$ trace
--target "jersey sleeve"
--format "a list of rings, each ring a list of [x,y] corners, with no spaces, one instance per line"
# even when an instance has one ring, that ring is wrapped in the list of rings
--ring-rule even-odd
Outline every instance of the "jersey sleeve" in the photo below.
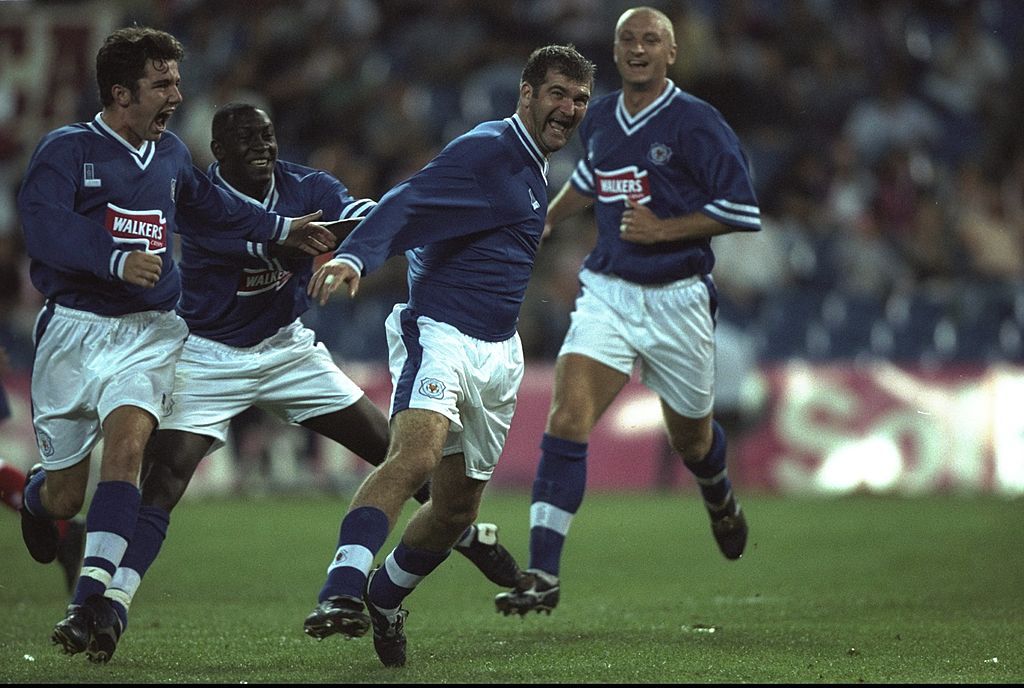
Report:
[[[572,186],[581,194],[592,198],[596,196],[594,181],[594,172],[588,157],[585,153],[584,155],[578,162],[569,180]],[[588,121],[584,120],[580,127],[579,136],[583,146],[584,151],[588,150],[589,128],[585,127]]]
[[[318,209],[323,211],[322,222],[331,222],[337,220],[364,218],[377,203],[372,198],[354,199],[340,181],[326,173],[319,173],[316,179],[317,191],[304,201],[309,205],[304,209],[310,213]],[[288,265],[308,260],[311,256],[284,254],[279,248],[275,251],[274,241],[254,241],[244,237],[226,236],[221,233],[207,234],[191,233],[188,239],[191,245],[211,254],[234,257],[255,257],[266,261],[277,260]]]
[[[473,169],[452,156],[436,160],[408,180],[390,190],[334,253],[335,257],[347,260],[367,274],[381,266],[388,258],[402,254],[410,249],[480,231],[497,225],[495,213],[486,191],[481,186]]]
[[[208,228],[223,238],[270,242],[280,242],[287,236],[291,219],[276,214],[243,200],[214,184],[207,175],[193,165],[190,159],[188,165],[183,168],[179,180],[180,189],[177,201],[177,211],[185,221],[178,223],[179,231],[186,234],[194,228]]]
[[[686,132],[684,140],[680,142],[680,150],[685,150],[687,163],[694,178],[705,191],[709,200],[701,209],[704,214],[724,224],[738,229],[754,231],[761,228],[759,208],[749,171],[748,161],[735,134],[718,114],[710,109],[694,128]]]
[[[23,228],[27,253],[30,258],[64,271],[88,273],[102,279],[111,280],[117,275],[116,263],[123,262],[123,252],[116,249],[113,239],[101,224],[75,211],[74,202],[79,189],[79,180],[72,170],[82,169],[82,162],[73,147],[58,139],[41,145],[31,160],[17,198],[17,204]]]

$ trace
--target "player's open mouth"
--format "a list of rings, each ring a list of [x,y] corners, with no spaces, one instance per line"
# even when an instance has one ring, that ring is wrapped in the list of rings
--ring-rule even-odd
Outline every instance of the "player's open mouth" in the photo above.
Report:
[[[645,67],[649,64],[645,61],[635,60],[628,60],[627,63],[629,67],[634,68],[640,69]]]
[[[571,123],[567,123],[561,122],[554,120],[549,120],[548,123],[552,130],[556,133],[563,136],[567,135],[568,132],[571,126]]]
[[[251,166],[262,169],[265,169],[271,165],[272,161],[268,158],[258,158],[258,159],[249,160],[248,164]]]
[[[155,117],[154,122],[155,125],[158,130],[162,131],[166,129],[167,123],[174,110],[173,109],[161,112]]]

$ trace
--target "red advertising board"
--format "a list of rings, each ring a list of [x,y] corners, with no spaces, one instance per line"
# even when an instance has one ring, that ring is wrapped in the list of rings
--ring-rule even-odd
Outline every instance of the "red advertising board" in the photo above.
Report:
[[[836,494],[859,492],[906,495],[983,492],[1012,495],[1024,494],[1024,368],[999,366],[934,370],[906,369],[885,362],[857,366],[819,365],[794,362],[757,371],[747,383],[760,391],[757,420],[743,436],[730,438],[730,473],[743,488],[783,493]],[[643,490],[693,484],[676,459],[667,453],[658,398],[640,384],[631,380],[602,419],[589,441],[588,488]],[[518,405],[505,449],[493,480],[493,486],[528,489],[532,483],[548,408],[554,368],[530,363],[520,391]],[[0,427],[0,456],[26,467],[36,460],[29,411],[27,375],[14,375],[5,380],[15,416]],[[350,367],[348,372],[382,408],[387,408],[391,383],[386,369]],[[224,454],[230,447],[206,461],[193,491],[218,491],[218,461],[229,463]],[[365,464],[349,456],[330,459],[355,479],[365,472]],[[321,443],[320,453],[337,454],[338,450]]]

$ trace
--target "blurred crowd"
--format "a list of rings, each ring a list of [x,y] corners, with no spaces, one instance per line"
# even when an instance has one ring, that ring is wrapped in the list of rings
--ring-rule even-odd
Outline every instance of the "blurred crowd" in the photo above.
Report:
[[[961,346],[987,338],[971,355],[984,359],[1022,357],[1020,335],[1024,311],[1024,101],[1024,4],[1013,0],[706,0],[652,2],[673,19],[680,53],[670,75],[679,86],[715,105],[737,132],[749,156],[763,215],[763,232],[715,238],[723,346],[756,361],[797,355],[820,356],[959,354]],[[328,170],[340,178],[356,197],[377,197],[430,159],[445,142],[481,121],[513,113],[521,67],[532,48],[551,42],[572,43],[598,65],[596,96],[619,87],[611,49],[615,20],[632,3],[615,0],[319,0],[224,3],[201,0],[102,3],[117,8],[115,23],[150,24],[173,32],[187,47],[181,70],[185,100],[170,125],[188,143],[200,168],[209,164],[209,124],[216,106],[241,99],[262,105],[275,121],[282,158]],[[26,364],[39,297],[28,281],[14,198],[21,172],[41,132],[38,122],[19,121],[19,106],[4,97],[3,65],[13,52],[0,50],[0,334],[16,365]],[[519,327],[529,359],[550,361],[557,351],[577,289],[576,271],[593,240],[592,218],[585,214],[563,225],[543,246]],[[340,298],[309,313],[309,322],[341,360],[386,360],[382,318],[405,293],[403,261],[396,259],[367,280],[355,301]],[[89,45],[86,64],[59,64],[80,77],[65,94],[64,122],[88,119],[99,109],[91,63],[96,45]],[[549,179],[553,193],[567,179],[580,152],[576,143],[553,158]],[[902,326],[926,336],[899,350]],[[56,14],[69,4],[48,2],[36,5]],[[931,319],[914,319],[930,303]]]

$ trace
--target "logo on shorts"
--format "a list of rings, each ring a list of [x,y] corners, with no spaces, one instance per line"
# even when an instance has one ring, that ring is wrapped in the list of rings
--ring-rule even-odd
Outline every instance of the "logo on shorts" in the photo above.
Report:
[[[435,399],[442,399],[446,388],[443,382],[434,378],[423,378],[420,383],[419,389],[419,393],[427,397]]]
[[[172,395],[164,393],[161,398],[161,412],[164,417],[171,415],[174,407],[174,401]]]
[[[42,455],[46,457],[52,457],[55,451],[50,437],[44,433],[37,433],[37,441],[39,449]]]

